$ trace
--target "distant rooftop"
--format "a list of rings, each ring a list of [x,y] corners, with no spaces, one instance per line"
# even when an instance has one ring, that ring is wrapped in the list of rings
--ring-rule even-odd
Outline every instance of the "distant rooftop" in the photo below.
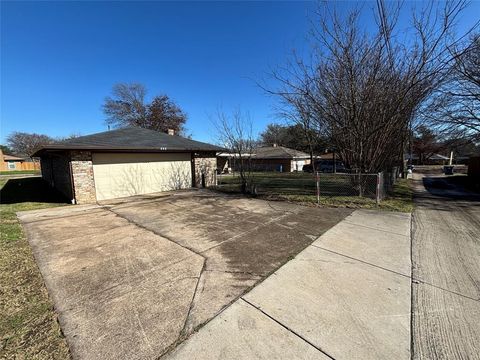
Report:
[[[287,159],[304,158],[308,158],[310,157],[307,153],[293,149],[281,146],[270,146],[266,147],[260,147],[254,150],[253,158],[262,159]]]
[[[449,157],[439,154],[432,154],[431,156],[426,159],[430,160],[449,160]],[[417,160],[419,159],[418,155],[414,153],[413,155],[412,153],[412,160]],[[405,157],[406,159],[410,159],[410,154],[406,154]]]
[[[10,155],[8,155],[4,154],[3,157],[5,161],[21,161],[25,160],[25,157],[21,157]]]

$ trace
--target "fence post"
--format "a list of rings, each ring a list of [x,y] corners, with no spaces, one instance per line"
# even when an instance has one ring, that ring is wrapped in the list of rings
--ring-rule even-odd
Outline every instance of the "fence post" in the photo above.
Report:
[[[319,176],[319,172],[316,172],[315,178],[316,180],[317,199],[317,203],[319,206],[320,202],[320,188],[319,179],[320,181]]]
[[[382,174],[383,173],[378,173],[377,176],[376,193],[376,204],[378,207],[380,200],[380,178]]]
[[[364,190],[363,187],[362,180],[362,176],[361,169],[358,173],[358,177],[359,191],[359,197],[363,197]]]

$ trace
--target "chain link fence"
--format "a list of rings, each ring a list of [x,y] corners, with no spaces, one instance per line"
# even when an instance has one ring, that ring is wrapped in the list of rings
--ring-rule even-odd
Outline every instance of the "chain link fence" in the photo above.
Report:
[[[398,179],[401,175],[399,167],[395,167],[388,171],[382,172],[378,174],[378,184],[377,203],[387,197],[388,193],[392,191],[394,186]]]
[[[317,197],[323,196],[330,197],[336,197],[338,196],[349,197],[372,198],[378,203],[387,197],[388,193],[391,191],[399,176],[399,170],[397,166],[390,171],[373,174],[361,173],[316,173],[317,191]]]
[[[365,197],[375,199],[377,198],[377,188],[378,174],[351,173],[353,174],[345,173],[316,173],[315,180],[318,184],[318,191],[317,196],[325,196],[329,197],[336,196],[352,196]]]
[[[310,197],[312,201],[316,198],[319,203],[321,198],[351,198],[372,199],[378,203],[384,199],[392,189],[399,175],[398,169],[394,169],[389,172],[383,172],[375,174],[355,173],[324,173],[318,172],[314,174],[298,172],[287,173],[271,172],[265,172],[251,173],[247,181],[246,192],[257,195],[299,197]],[[239,176],[231,175],[219,175],[217,179],[217,188],[222,191],[231,192],[239,192],[241,188],[241,180]]]

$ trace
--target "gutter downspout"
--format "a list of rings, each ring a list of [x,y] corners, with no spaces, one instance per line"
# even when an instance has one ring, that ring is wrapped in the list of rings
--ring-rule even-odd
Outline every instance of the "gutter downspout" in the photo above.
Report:
[[[69,159],[69,168],[71,185],[72,197],[71,202],[73,205],[76,204],[75,190],[73,174],[73,170],[71,160],[71,156]]]

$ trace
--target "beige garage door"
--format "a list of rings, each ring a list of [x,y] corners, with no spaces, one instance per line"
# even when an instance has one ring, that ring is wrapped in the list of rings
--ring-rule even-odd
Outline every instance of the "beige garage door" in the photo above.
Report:
[[[97,200],[102,200],[141,194],[187,188],[191,187],[192,182],[191,167],[191,158],[190,154],[179,153],[165,154],[150,153],[146,154],[138,153],[93,153],[93,169]]]

